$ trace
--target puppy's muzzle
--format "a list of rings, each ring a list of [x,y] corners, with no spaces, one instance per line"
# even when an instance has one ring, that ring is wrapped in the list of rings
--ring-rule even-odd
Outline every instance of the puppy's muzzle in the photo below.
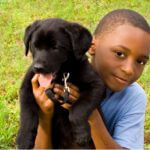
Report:
[[[35,73],[41,73],[45,72],[45,71],[44,67],[45,69],[44,65],[37,63],[35,65],[34,63],[33,69]]]

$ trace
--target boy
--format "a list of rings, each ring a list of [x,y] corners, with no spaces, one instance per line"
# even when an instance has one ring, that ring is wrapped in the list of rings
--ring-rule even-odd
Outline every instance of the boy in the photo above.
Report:
[[[116,10],[109,13],[101,20],[96,29],[94,33],[92,45],[89,52],[92,57],[92,65],[99,75],[104,81],[107,87],[107,94],[101,105],[102,110],[106,121],[107,130],[97,110],[93,111],[93,112],[89,118],[90,125],[92,138],[96,148],[106,149],[109,148],[113,149],[116,148],[118,149],[125,148],[129,149],[142,148],[144,147],[144,122],[146,102],[146,97],[144,92],[142,88],[135,82],[141,75],[143,71],[145,65],[149,58],[150,50],[150,28],[148,24],[142,16],[132,10],[120,9],[121,10]],[[41,109],[39,116],[39,126],[35,144],[35,148],[52,148],[51,139],[51,120],[53,113],[53,102],[46,97],[45,92],[45,88],[39,87],[38,83],[39,79],[39,75],[35,75],[32,80],[33,90],[36,99],[38,104]],[[79,96],[78,88],[71,84],[70,85],[70,101],[74,102]],[[59,95],[63,96],[63,87],[56,84],[49,87],[53,88],[56,94],[56,98]],[[66,104],[63,106],[69,109],[69,106]]]

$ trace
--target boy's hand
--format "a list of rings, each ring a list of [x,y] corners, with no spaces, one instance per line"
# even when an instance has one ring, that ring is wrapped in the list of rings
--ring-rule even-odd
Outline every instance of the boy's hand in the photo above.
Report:
[[[71,83],[68,83],[68,87],[70,88],[69,98],[68,102],[62,105],[64,108],[69,109],[72,105],[73,104],[74,104],[79,97],[80,95],[78,87],[77,87]],[[55,84],[53,88],[53,90],[56,94],[57,95],[63,97],[64,97],[64,86],[63,86],[59,84]],[[63,100],[58,100],[61,101]]]
[[[36,101],[40,108],[40,112],[39,114],[41,118],[46,117],[50,118],[51,117],[52,117],[54,109],[54,103],[46,96],[45,91],[46,89],[51,88],[52,90],[53,86],[54,85],[51,85],[45,88],[46,87],[41,87],[39,84],[38,79],[39,81],[39,74],[36,74],[32,79],[32,83],[34,98],[35,96]]]
[[[46,87],[41,87],[39,84],[39,79],[40,75],[38,74],[36,74],[32,79],[32,81],[33,93],[37,103],[39,106],[41,110],[41,111],[40,115],[41,114],[44,116],[52,116],[53,114],[54,108],[54,104],[52,100],[48,98],[46,94],[45,95],[45,90],[49,88],[54,90],[55,95],[56,99],[58,99],[58,101],[63,101],[58,97],[63,97],[64,95],[64,87],[62,85],[58,84],[52,84]],[[68,83],[68,87],[70,88],[69,100],[68,103],[63,104],[62,106],[67,109],[69,109],[72,105],[72,104],[76,102],[76,101],[79,97],[80,96],[79,89],[74,85],[70,83]]]

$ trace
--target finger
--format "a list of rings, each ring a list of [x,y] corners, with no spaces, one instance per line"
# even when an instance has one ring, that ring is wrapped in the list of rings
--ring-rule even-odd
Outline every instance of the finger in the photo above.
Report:
[[[69,95],[69,99],[70,100],[66,101],[72,104],[74,104],[77,100],[77,98],[71,95]]]
[[[45,88],[40,86],[38,89],[39,94],[42,95],[40,94],[45,94]]]
[[[64,90],[60,88],[53,88],[53,91],[58,95],[62,97],[64,96]]]
[[[74,90],[70,89],[69,98],[70,101],[73,102],[75,101],[79,98],[80,94]],[[64,90],[62,90],[58,88],[54,88],[53,91],[58,95],[62,97],[64,97]]]
[[[54,87],[55,88],[59,88],[57,89],[63,90],[64,88],[64,86],[59,84],[55,84]]]
[[[32,83],[32,85],[33,89],[37,89],[39,86],[38,80],[39,74],[35,74],[31,81]]]
[[[37,102],[41,100],[41,96],[43,95],[45,90],[44,87],[39,87],[39,88],[35,90],[34,88],[33,93]]]
[[[66,109],[70,109],[71,107],[71,105],[67,103],[66,103],[62,105],[61,106]]]
[[[54,104],[52,100],[47,97],[46,94],[43,93],[41,97],[40,98],[37,103],[38,103],[38,104],[42,110],[48,112],[46,111],[51,111],[51,107],[52,108]]]
[[[71,88],[77,91],[79,91],[79,88],[71,83],[68,82],[69,89],[70,88]],[[63,90],[64,88],[64,86],[59,84],[55,84],[54,86],[55,88],[59,88]]]
[[[78,91],[75,90],[70,88],[70,94],[68,95],[75,97],[77,99],[78,99],[80,95]]]
[[[44,89],[48,90],[46,89],[52,89],[54,87],[54,83],[51,84]]]
[[[69,88],[73,89],[79,92],[79,88],[71,83],[69,81],[68,84]]]
[[[41,95],[40,93],[37,99],[36,98],[37,101],[40,105],[46,102],[47,101],[53,101],[49,98],[48,97],[45,93],[43,89],[41,88],[42,90],[41,89]],[[42,91],[43,90],[43,93]]]
[[[62,103],[60,104],[64,103],[64,101],[60,99],[58,99],[59,103]]]

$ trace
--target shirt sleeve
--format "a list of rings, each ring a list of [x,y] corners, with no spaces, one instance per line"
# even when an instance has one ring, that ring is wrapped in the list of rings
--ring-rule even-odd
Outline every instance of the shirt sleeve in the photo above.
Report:
[[[134,103],[128,105],[128,109],[121,114],[125,114],[123,115],[119,115],[121,116],[116,123],[114,128],[113,139],[122,147],[130,149],[144,149],[144,126],[145,114],[146,102],[146,98],[145,94],[141,93],[141,94],[135,97],[132,97],[132,101],[133,99]]]

